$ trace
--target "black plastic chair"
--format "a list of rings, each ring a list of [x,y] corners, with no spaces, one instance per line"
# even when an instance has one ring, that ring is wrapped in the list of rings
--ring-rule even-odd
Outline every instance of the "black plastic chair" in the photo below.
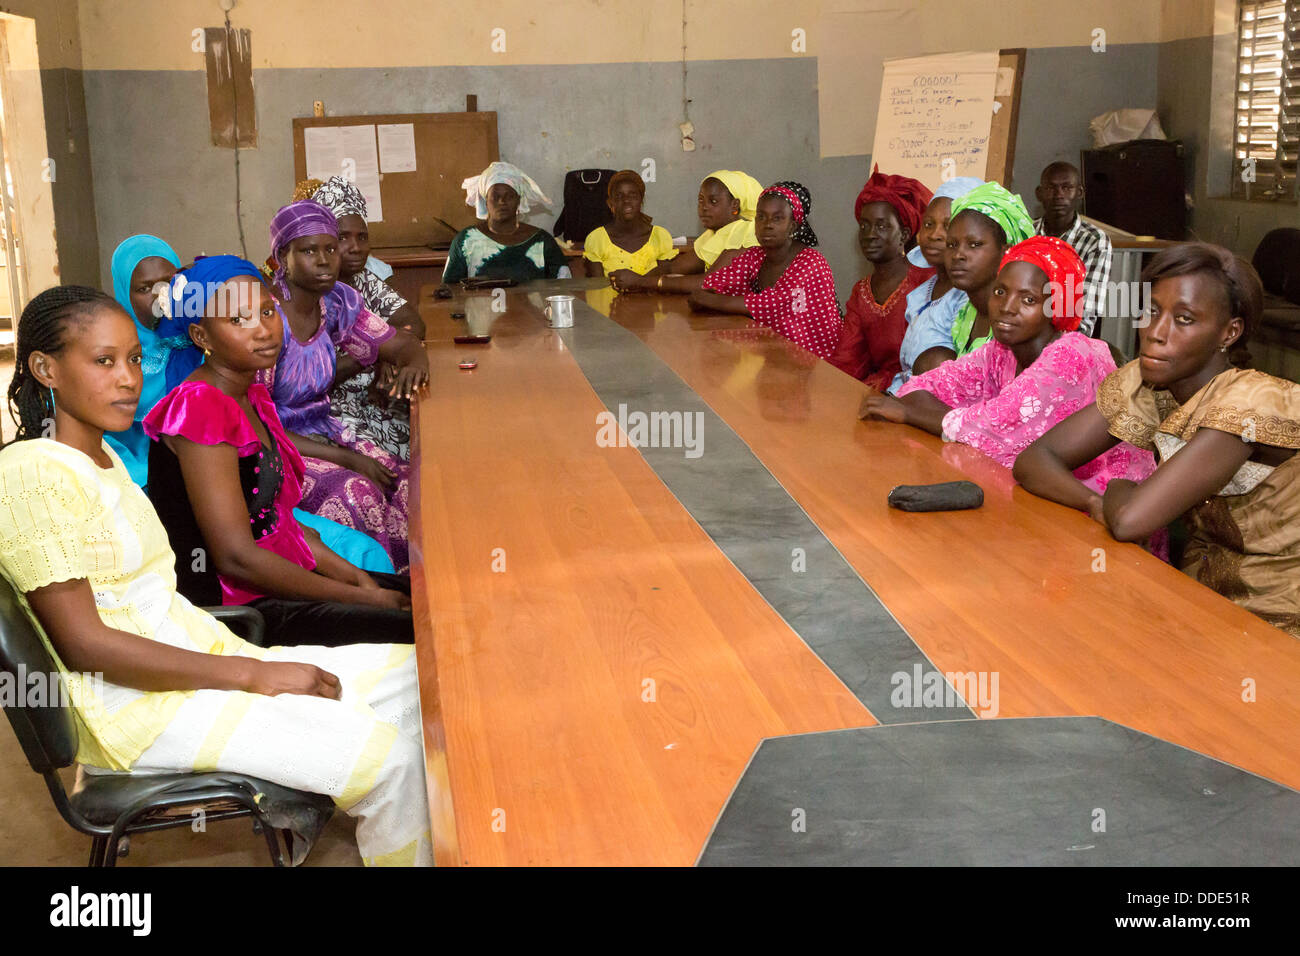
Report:
[[[113,866],[132,834],[192,825],[192,815],[172,812],[179,807],[202,808],[205,823],[251,816],[255,832],[263,833],[274,866],[286,866],[285,849],[294,865],[302,861],[333,812],[333,801],[327,796],[296,790],[243,774],[221,772],[150,774],[79,774],[70,794],[57,772],[74,764],[78,743],[77,727],[65,696],[33,706],[17,699],[4,709],[33,771],[42,775],[56,807],[68,825],[92,838],[89,866]],[[55,663],[22,607],[11,585],[0,577],[0,670],[16,678],[20,667],[28,674],[57,674]],[[252,643],[262,645],[264,621],[256,609],[234,606],[205,609]],[[282,850],[277,833],[279,826],[284,828],[285,846]]]

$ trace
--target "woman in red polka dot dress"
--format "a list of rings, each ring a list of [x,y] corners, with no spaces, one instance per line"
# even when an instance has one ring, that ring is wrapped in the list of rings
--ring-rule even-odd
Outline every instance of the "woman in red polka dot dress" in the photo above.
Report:
[[[819,242],[808,221],[812,199],[807,189],[797,182],[781,181],[763,191],[758,203],[755,225],[759,246],[742,251],[726,266],[707,275],[701,290],[689,296],[691,307],[751,316],[758,324],[770,327],[820,358],[830,358],[839,342],[843,323],[829,263],[813,247]]]

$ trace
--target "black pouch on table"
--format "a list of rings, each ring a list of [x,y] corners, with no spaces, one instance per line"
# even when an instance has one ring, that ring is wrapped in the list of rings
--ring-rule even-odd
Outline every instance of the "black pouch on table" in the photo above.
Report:
[[[955,481],[928,485],[899,485],[889,493],[888,503],[891,507],[906,511],[921,512],[961,510],[977,508],[982,506],[984,498],[982,490],[978,485],[968,481]]]

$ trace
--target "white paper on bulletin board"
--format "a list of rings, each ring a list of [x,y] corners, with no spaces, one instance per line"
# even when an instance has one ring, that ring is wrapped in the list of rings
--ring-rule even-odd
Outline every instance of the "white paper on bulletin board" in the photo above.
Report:
[[[346,165],[343,174],[350,179],[366,200],[367,220],[371,222],[382,221],[383,216],[378,155],[376,145],[375,125],[338,126],[343,161]]]
[[[342,172],[342,147],[339,127],[309,127],[304,130],[305,159],[307,170],[307,177],[324,181]]]
[[[956,53],[885,61],[872,159],[882,171],[915,177],[933,189],[953,176],[975,176],[985,178],[999,64],[998,51]]]

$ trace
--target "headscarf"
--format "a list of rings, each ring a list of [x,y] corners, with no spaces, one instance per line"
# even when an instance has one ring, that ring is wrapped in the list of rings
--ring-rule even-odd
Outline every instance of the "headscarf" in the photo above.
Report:
[[[1013,194],[997,182],[988,182],[973,189],[952,202],[951,217],[955,219],[960,212],[971,210],[981,213],[993,221],[1003,230],[1008,247],[1035,235],[1033,220],[1019,195]]]
[[[159,333],[184,342],[185,346],[172,352],[166,367],[166,392],[178,385],[203,362],[203,355],[188,337],[189,327],[203,319],[208,304],[219,285],[237,276],[250,276],[262,281],[264,277],[253,263],[233,255],[198,257],[192,266],[177,273],[173,280],[168,298],[169,314],[159,323]]]
[[[946,198],[953,200],[960,198],[976,188],[985,185],[985,181],[976,177],[965,176],[967,177],[954,177],[943,182],[934,192],[931,202],[935,199]]]
[[[972,190],[984,185],[984,181],[974,176],[955,176],[951,179],[945,179],[934,192],[930,200],[931,204],[937,199],[957,200]],[[930,269],[930,263],[926,260],[925,255],[920,246],[913,246],[911,250],[907,255],[907,261],[922,269]],[[930,209],[930,204],[926,203],[926,208]],[[925,221],[923,216],[921,222]]]
[[[632,183],[637,189],[643,201],[646,191],[645,182],[641,175],[632,170],[626,170],[617,171],[611,178],[607,187],[607,205],[613,210],[613,197],[616,187],[625,182]],[[640,215],[643,223],[648,226],[652,224],[653,219],[642,211]]]
[[[796,226],[792,239],[810,247],[818,245],[818,239],[808,220],[811,210],[811,195],[805,186],[795,181],[780,181],[763,190],[761,195],[777,195],[790,205]]]
[[[1078,328],[1083,314],[1084,283],[1086,278],[1086,267],[1073,247],[1057,237],[1033,236],[1011,247],[1000,262],[999,271],[1014,262],[1027,262],[1041,269],[1048,278],[1050,293],[1048,313],[1054,327],[1063,331],[1073,331]]]
[[[111,270],[114,297],[134,321],[142,350],[142,387],[133,425],[127,430],[105,436],[122,459],[135,483],[143,487],[147,482],[148,451],[150,443],[139,424],[166,393],[164,370],[174,349],[188,347],[190,341],[165,337],[141,323],[137,317],[130,296],[131,281],[136,268],[143,259],[153,257],[163,258],[177,268],[181,265],[179,257],[169,244],[154,235],[137,234],[122,241],[112,253]]]
[[[762,191],[762,186],[758,181],[743,171],[718,170],[709,174],[705,179],[715,179],[722,183],[739,204],[741,218],[751,221],[755,219],[757,202]]]
[[[163,258],[179,269],[181,263],[179,257],[169,244],[157,237],[149,234],[137,234],[122,241],[113,252],[111,259],[111,270],[114,296],[131,317],[135,318],[135,311],[130,298],[130,287],[134,270],[143,259],[153,257]]]
[[[855,219],[860,216],[862,207],[869,202],[886,202],[894,209],[901,224],[914,238],[920,227],[925,210],[934,196],[926,186],[914,178],[898,175],[881,174],[877,164],[857,197],[854,208]]]
[[[321,185],[307,198],[326,207],[339,219],[347,215],[356,215],[363,219],[367,219],[367,208],[364,196],[352,182],[340,175],[332,177]]]
[[[518,215],[528,215],[534,203],[549,206],[551,202],[532,178],[511,163],[498,161],[491,163],[481,174],[464,179],[461,187],[467,191],[466,205],[474,207],[478,219],[487,219],[487,195],[492,185],[503,184],[510,186],[519,197]]]
[[[269,230],[270,235],[271,257],[275,260],[276,266],[272,279],[284,296],[290,295],[285,276],[285,266],[279,257],[281,251],[293,240],[307,236],[326,234],[338,237],[337,217],[325,206],[312,200],[300,200],[280,208],[272,219]]]

